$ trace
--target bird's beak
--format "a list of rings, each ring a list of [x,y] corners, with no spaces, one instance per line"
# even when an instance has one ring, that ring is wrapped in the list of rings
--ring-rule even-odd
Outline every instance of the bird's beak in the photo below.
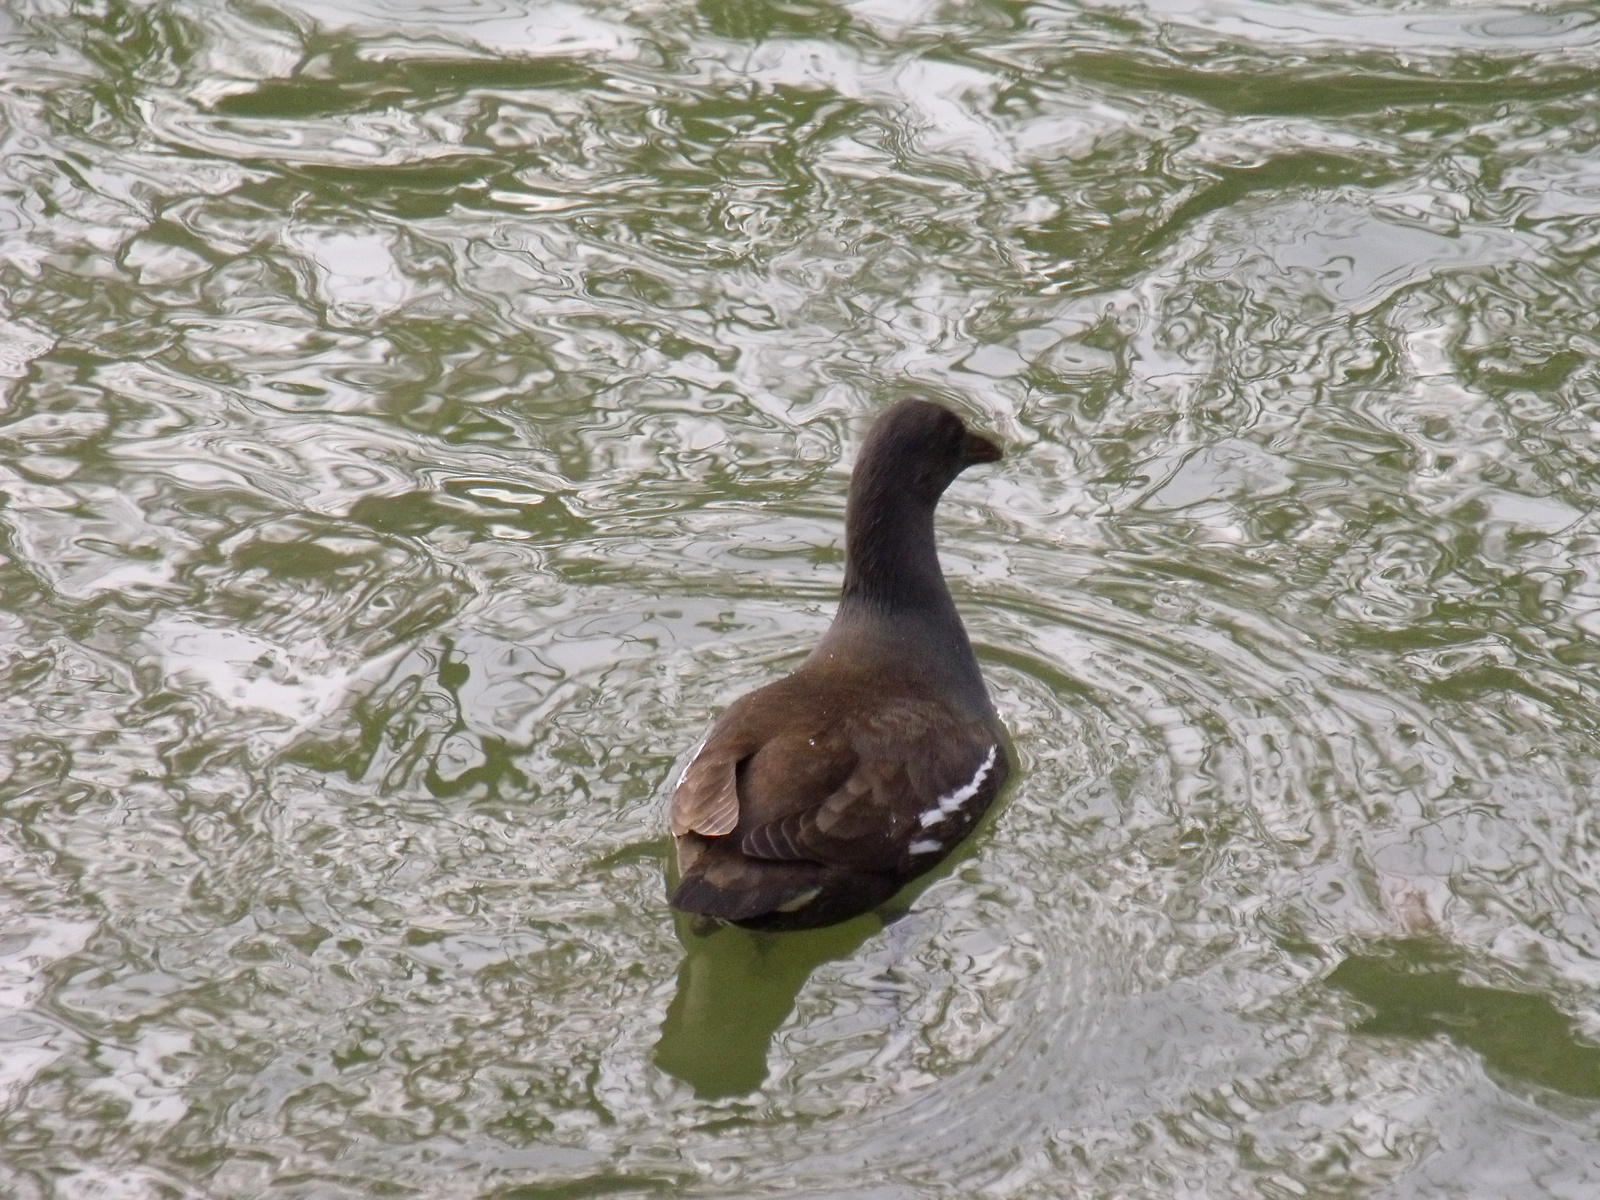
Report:
[[[999,461],[1003,456],[1003,452],[999,444],[970,430],[965,433],[962,445],[962,466]]]

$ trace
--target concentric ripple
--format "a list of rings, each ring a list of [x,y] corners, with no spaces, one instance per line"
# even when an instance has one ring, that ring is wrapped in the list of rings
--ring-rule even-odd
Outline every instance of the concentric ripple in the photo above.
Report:
[[[1597,21],[1587,8],[1234,2],[897,4],[758,0],[369,3],[28,0],[0,15],[0,1193],[29,1200],[415,1196],[1178,1197],[1585,1196],[1600,1184],[1600,831],[1595,816],[1600,608]],[[976,837],[884,921],[781,937],[697,930],[666,907],[665,781],[725,704],[793,667],[826,626],[839,584],[846,470],[872,411],[905,394],[933,395],[1005,441],[1007,458],[961,479],[940,508],[940,550],[1022,768]]]

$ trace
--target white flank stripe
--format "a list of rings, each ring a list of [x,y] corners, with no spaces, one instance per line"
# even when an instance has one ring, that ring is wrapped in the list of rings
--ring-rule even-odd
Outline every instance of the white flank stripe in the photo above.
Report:
[[[994,765],[998,746],[991,746],[987,756],[975,775],[968,784],[940,798],[935,806],[921,814],[920,823],[923,828],[928,828],[942,821],[956,812],[977,793]]]
[[[920,855],[935,852],[942,849],[942,843],[935,839],[921,839],[911,843],[908,848],[910,855]]]
[[[803,908],[810,903],[820,894],[821,887],[808,888],[784,903],[777,906],[774,911],[782,913],[793,913]]]

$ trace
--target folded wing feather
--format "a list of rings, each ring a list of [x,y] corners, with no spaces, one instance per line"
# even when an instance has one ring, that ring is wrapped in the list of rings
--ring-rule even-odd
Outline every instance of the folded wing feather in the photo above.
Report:
[[[672,800],[670,822],[672,834],[681,837],[691,832],[710,837],[722,836],[732,832],[738,822],[739,810],[736,782],[738,761],[742,756],[728,748],[709,745],[703,747],[685,771]]]

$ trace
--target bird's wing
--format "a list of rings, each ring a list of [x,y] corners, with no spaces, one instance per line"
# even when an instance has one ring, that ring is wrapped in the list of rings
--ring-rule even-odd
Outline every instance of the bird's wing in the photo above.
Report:
[[[883,706],[848,722],[844,731],[856,754],[853,769],[839,786],[810,805],[745,832],[740,843],[741,852],[752,857],[781,861],[810,861],[830,866],[877,871],[895,870],[907,846],[923,835],[938,838],[943,850],[964,836],[1001,785],[1007,773],[1006,755],[986,722],[955,717],[945,705],[927,700]]]
[[[686,768],[673,795],[669,821],[672,834],[679,837],[692,832],[712,837],[729,834],[738,823],[737,768],[740,761],[748,752],[740,741],[712,732]]]

